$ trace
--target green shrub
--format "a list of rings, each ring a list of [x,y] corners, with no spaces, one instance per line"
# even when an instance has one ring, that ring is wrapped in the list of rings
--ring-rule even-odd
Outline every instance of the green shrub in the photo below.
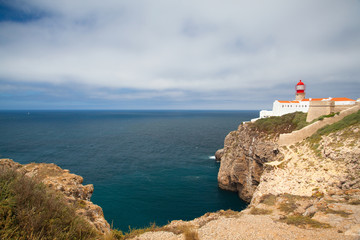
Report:
[[[88,222],[76,215],[74,207],[67,204],[63,196],[47,189],[44,185],[13,170],[8,170],[0,169],[0,239],[28,239],[32,240],[39,239],[94,239],[98,237],[93,227],[90,226]]]
[[[255,130],[266,133],[272,134],[276,134],[276,135],[284,133],[289,133],[295,130],[301,129],[302,128],[309,124],[309,123],[306,122],[306,118],[307,114],[302,112],[294,112],[296,113],[292,113],[286,114],[282,116],[275,116],[267,118],[264,118],[260,119],[249,125],[253,130]]]

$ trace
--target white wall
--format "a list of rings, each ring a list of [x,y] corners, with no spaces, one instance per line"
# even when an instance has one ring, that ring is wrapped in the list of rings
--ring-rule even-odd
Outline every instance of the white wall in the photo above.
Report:
[[[273,112],[274,116],[280,116],[289,113],[291,113],[299,111],[304,112],[308,112],[309,108],[309,102],[290,103],[280,103],[280,102],[276,100],[273,104]]]

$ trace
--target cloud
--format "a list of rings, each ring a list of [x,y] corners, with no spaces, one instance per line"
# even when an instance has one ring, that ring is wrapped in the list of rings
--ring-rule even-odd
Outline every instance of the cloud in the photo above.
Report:
[[[56,91],[55,85],[80,87],[84,103],[90,99],[106,100],[137,99],[151,99],[159,96],[170,101],[184,102],[184,107],[189,99],[193,99],[193,104],[209,101],[209,108],[217,101],[222,102],[222,107],[228,106],[231,99],[242,108],[247,107],[250,100],[240,100],[251,93],[253,98],[264,99],[255,106],[264,105],[278,96],[275,91],[264,91],[279,86],[290,85],[289,93],[292,97],[293,85],[300,79],[315,87],[312,92],[316,95],[324,92],[324,85],[330,81],[336,85],[349,86],[349,97],[359,97],[352,93],[353,83],[359,87],[360,37],[360,3],[356,1],[221,1],[140,1],[97,1],[93,0],[79,1],[17,0],[5,5],[9,14],[0,23],[0,78],[10,84],[38,84],[46,86],[46,91]],[[333,86],[325,89],[332,91]],[[224,101],[224,95],[230,99]]]

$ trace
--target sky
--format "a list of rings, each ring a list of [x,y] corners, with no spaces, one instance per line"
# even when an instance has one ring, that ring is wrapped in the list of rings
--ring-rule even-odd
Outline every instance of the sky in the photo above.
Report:
[[[182,1],[168,0],[60,0],[0,0],[0,110],[13,109],[201,109],[227,110],[270,109],[274,100],[292,100],[295,96],[295,85],[301,79],[306,85],[306,97],[348,97],[356,100],[360,95],[360,0],[271,0],[225,0],[221,1],[207,0],[186,0]]]

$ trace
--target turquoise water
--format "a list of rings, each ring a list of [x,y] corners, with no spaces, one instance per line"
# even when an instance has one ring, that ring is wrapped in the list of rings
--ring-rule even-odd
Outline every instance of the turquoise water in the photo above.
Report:
[[[0,111],[0,157],[13,159],[19,163],[40,162],[54,163],[84,177],[84,184],[93,183],[95,188],[92,201],[103,208],[106,219],[117,228],[127,230],[129,225],[133,227],[145,227],[151,222],[161,225],[175,219],[189,220],[202,215],[207,212],[223,209],[241,210],[246,207],[246,203],[240,200],[235,193],[220,190],[217,186],[217,174],[219,166],[212,157],[217,149],[222,148],[225,136],[242,122],[258,116],[258,111],[29,111]]]

